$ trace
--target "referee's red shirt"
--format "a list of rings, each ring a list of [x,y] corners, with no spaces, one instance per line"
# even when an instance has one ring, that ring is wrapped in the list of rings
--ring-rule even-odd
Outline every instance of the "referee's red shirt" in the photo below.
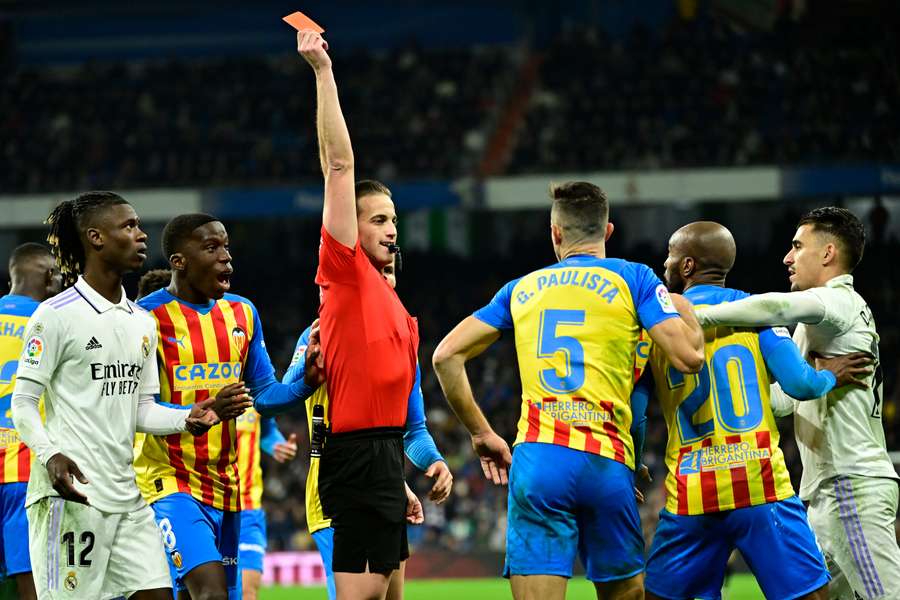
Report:
[[[416,322],[408,313],[395,292],[371,263],[358,242],[352,250],[331,237],[323,225],[319,253],[319,263],[316,279],[323,295],[319,310],[322,344],[326,373],[331,428],[336,433],[379,427],[405,427],[408,401],[414,382],[417,361],[418,331]]]

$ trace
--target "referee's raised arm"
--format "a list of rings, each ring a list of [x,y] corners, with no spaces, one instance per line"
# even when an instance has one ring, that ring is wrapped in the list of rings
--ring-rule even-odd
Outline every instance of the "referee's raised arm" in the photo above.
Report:
[[[349,133],[340,106],[331,60],[327,53],[328,44],[316,31],[304,30],[297,33],[297,52],[308,62],[315,72],[317,89],[317,108],[316,121],[320,158],[325,184],[325,195],[323,211],[323,225],[330,235],[341,244],[351,248],[355,247],[358,237],[358,230],[354,186],[354,159]]]

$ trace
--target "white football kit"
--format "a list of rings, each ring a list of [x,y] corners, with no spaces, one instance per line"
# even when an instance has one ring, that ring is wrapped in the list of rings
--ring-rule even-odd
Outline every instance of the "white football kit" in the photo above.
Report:
[[[164,408],[151,400],[159,390],[156,356],[156,325],[147,313],[126,299],[123,288],[121,302],[112,304],[80,278],[74,287],[41,304],[29,321],[13,401],[14,419],[24,440],[33,448],[38,462],[32,469],[26,500],[33,574],[39,598],[112,598],[146,589],[172,587],[161,538],[151,511],[139,493],[132,464],[135,430],[170,433],[184,430],[187,411]],[[61,499],[53,487],[45,465],[49,459],[60,452],[76,464],[89,483],[73,482],[76,489],[87,497],[89,506]],[[35,400],[43,391],[46,409],[46,428],[34,420]]]
[[[788,294],[765,294],[727,305],[698,309],[698,317],[703,325],[731,324],[748,326],[797,324],[793,339],[806,359],[812,353],[832,357],[858,352],[869,352],[875,359],[874,370],[867,380],[868,388],[849,386],[834,389],[825,396],[814,400],[785,402],[784,394],[775,386],[773,404],[781,408],[775,414],[783,414],[793,408],[796,437],[803,466],[800,497],[809,503],[808,516],[824,554],[833,579],[829,587],[829,596],[836,599],[877,598],[900,599],[900,554],[895,535],[895,523],[900,493],[897,474],[887,452],[881,414],[883,395],[877,333],[871,311],[864,300],[853,288],[853,278],[850,274],[832,278],[825,286]]]

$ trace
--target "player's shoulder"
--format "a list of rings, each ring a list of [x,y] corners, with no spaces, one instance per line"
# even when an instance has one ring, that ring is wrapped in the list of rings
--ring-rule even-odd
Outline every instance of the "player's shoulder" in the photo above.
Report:
[[[709,285],[700,285],[692,287],[685,291],[684,296],[688,299],[695,305],[713,305],[740,300],[749,297],[750,294],[741,290],[719,286]]]
[[[12,295],[0,296],[0,315],[26,317],[30,317],[38,307],[40,303],[32,298],[26,296]]]
[[[160,306],[167,304],[175,299],[165,288],[161,288],[139,299],[135,304],[140,308],[148,312],[151,312]]]
[[[78,291],[74,285],[60,293],[40,303],[36,308],[35,313],[59,315],[74,312],[86,308],[90,308],[88,301]]]
[[[255,318],[258,319],[258,311],[254,303],[249,299],[238,294],[226,293],[222,299],[231,304],[238,304],[246,306],[250,308]]]

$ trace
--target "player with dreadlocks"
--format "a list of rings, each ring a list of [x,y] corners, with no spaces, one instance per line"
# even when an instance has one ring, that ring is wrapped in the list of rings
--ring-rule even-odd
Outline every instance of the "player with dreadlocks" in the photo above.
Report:
[[[172,598],[171,584],[161,539],[152,512],[138,490],[132,465],[132,444],[136,432],[165,434],[189,431],[196,435],[245,407],[211,400],[186,410],[162,406],[153,399],[160,392],[156,359],[157,334],[154,320],[126,298],[122,283],[123,274],[140,268],[146,258],[146,235],[132,206],[112,192],[88,192],[58,205],[49,217],[51,250],[65,279],[74,283],[70,289],[40,304],[27,324],[12,402],[14,425],[36,458],[25,497],[34,580],[39,598],[75,597],[96,598],[124,595],[138,600]],[[42,422],[37,404],[42,394],[46,405],[47,425]]]

